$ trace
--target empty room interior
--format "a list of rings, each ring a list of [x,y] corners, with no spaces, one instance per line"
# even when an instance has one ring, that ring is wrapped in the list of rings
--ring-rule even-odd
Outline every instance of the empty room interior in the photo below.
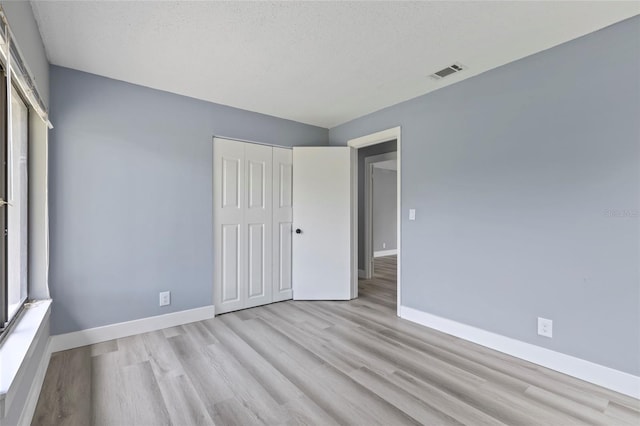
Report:
[[[640,1],[106,1],[0,0],[0,381],[0,426],[313,425],[640,425]]]

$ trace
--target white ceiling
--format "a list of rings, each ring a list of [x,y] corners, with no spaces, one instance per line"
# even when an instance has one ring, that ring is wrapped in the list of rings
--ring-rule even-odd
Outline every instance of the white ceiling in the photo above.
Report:
[[[374,111],[417,96],[570,40],[640,13],[640,2],[486,2],[308,2],[70,1],[31,1],[50,63],[179,94],[329,128]],[[469,69],[439,81],[433,81],[427,76],[454,62],[465,64]]]

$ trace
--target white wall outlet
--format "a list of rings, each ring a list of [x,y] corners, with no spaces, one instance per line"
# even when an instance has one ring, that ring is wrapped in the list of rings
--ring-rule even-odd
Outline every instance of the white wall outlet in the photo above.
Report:
[[[165,291],[167,292],[160,292],[159,295],[159,306],[165,306],[170,305],[171,301],[171,295],[170,291]]]
[[[414,209],[409,209],[409,220],[414,221],[416,218],[416,210]]]
[[[386,249],[386,243],[384,243],[382,245],[384,250],[385,247]]]
[[[547,337],[552,338],[553,328],[553,321],[549,319],[541,318],[539,316],[538,321],[538,335],[544,336]]]

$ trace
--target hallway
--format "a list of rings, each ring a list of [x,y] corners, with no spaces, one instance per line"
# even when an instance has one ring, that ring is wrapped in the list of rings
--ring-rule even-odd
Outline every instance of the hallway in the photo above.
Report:
[[[397,310],[397,285],[396,281],[397,273],[397,256],[386,256],[384,257],[378,257],[374,259],[373,278],[369,280],[360,279],[358,288],[359,298],[370,300],[381,306],[387,307],[395,314]]]

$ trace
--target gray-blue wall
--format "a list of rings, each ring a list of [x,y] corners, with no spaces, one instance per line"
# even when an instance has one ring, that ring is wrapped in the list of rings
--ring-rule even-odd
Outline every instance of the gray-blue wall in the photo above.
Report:
[[[377,168],[373,168],[372,208],[372,248],[374,252],[379,251],[397,249],[397,171]]]
[[[636,375],[640,374],[640,217],[640,16],[423,96],[354,120],[330,130],[330,144],[343,145],[350,139],[399,125],[402,129],[402,300],[406,306],[578,357]],[[553,340],[536,335],[537,316],[554,320]],[[408,221],[408,208],[417,208],[417,221]]]
[[[214,134],[281,145],[327,145],[328,130],[154,90],[52,65],[51,70],[51,119],[55,127],[50,133],[50,225],[51,231],[50,286],[54,302],[52,312],[52,333],[57,334],[213,304],[212,203],[212,138]],[[171,291],[171,306],[158,307],[158,292]]]

